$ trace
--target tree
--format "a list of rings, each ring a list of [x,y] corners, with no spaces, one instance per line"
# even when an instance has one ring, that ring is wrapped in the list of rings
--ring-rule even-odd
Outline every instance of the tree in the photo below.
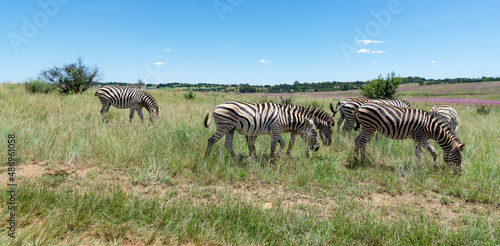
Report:
[[[137,85],[137,88],[141,89],[142,88],[146,85],[145,84],[142,79],[138,79],[137,82],[136,87]]]
[[[394,99],[398,86],[403,82],[400,76],[396,76],[394,72],[392,72],[388,74],[386,78],[383,78],[382,75],[379,75],[378,79],[372,80],[368,84],[361,88],[362,95],[363,95],[369,98],[376,99]]]
[[[239,90],[242,93],[254,93],[256,92],[256,88],[247,84],[242,86],[241,86]]]
[[[55,67],[45,70],[40,73],[41,78],[56,85],[60,92],[64,94],[81,93],[85,91],[94,85],[94,83],[101,79],[102,75],[99,70],[98,66],[90,67],[83,64],[83,58],[79,57],[76,62],[67,64],[65,64],[61,67]]]

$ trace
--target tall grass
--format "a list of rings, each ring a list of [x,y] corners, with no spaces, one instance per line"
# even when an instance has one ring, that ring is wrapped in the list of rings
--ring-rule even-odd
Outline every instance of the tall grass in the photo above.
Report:
[[[309,158],[305,157],[305,144],[298,140],[290,158],[283,156],[275,162],[269,162],[269,136],[259,137],[257,141],[257,157],[249,157],[244,137],[236,134],[233,145],[239,160],[232,160],[222,141],[216,143],[208,159],[203,156],[208,139],[215,131],[215,124],[205,129],[202,122],[206,113],[225,100],[260,101],[260,96],[240,94],[223,94],[214,98],[213,94],[200,93],[193,100],[187,100],[178,92],[151,91],[162,109],[158,120],[153,124],[146,122],[142,125],[136,114],[132,124],[128,123],[129,110],[109,109],[107,125],[103,124],[99,111],[101,106],[93,91],[88,91],[80,95],[30,94],[20,86],[0,84],[0,103],[0,145],[6,146],[8,133],[16,133],[19,189],[18,234],[15,240],[8,239],[6,231],[7,208],[3,205],[0,220],[0,244],[32,244],[48,245],[57,244],[247,244],[299,245],[310,244],[363,244],[376,245],[399,244],[499,244],[500,227],[498,205],[500,201],[500,151],[499,109],[494,107],[488,117],[477,117],[476,107],[456,105],[461,120],[458,135],[465,144],[463,176],[454,175],[442,160],[443,152],[437,144],[432,143],[438,151],[439,166],[434,168],[429,153],[424,150],[420,166],[416,168],[413,142],[392,140],[380,136],[370,141],[366,150],[372,162],[361,166],[350,166],[356,133],[334,133],[332,146],[323,146]],[[298,96],[295,104],[308,105],[312,100],[304,96]],[[388,194],[386,203],[374,200],[377,194]],[[397,203],[401,198],[415,199],[415,203]],[[331,99],[317,100],[317,105],[328,105]],[[419,108],[431,108],[432,104],[416,103]],[[7,196],[1,196],[2,205],[7,203]],[[282,137],[288,142],[289,134]]]

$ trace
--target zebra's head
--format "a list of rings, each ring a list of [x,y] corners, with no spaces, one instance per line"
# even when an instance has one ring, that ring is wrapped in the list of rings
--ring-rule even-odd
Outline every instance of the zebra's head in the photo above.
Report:
[[[307,121],[306,119],[306,125],[305,129],[301,133],[302,138],[306,140],[311,150],[316,151],[318,150],[320,145],[317,132],[317,129],[313,121],[308,119]]]
[[[454,145],[451,150],[445,151],[444,156],[444,160],[447,165],[452,168],[455,173],[461,174],[462,172],[462,156],[461,152],[466,144],[462,143],[455,142],[453,145]]]
[[[157,118],[159,115],[160,107],[159,107],[156,105],[154,106],[150,109],[150,119],[152,120],[153,118]]]
[[[321,138],[325,146],[330,146],[332,142],[332,130],[334,123],[334,121],[329,121],[325,123],[327,124],[322,124],[318,126],[318,131]]]
[[[331,145],[332,141],[332,129],[335,123],[333,117],[331,117],[328,113],[324,111],[319,108],[309,107],[308,109],[310,113],[309,118],[313,119],[313,121],[317,129],[322,140],[324,145],[327,146]]]

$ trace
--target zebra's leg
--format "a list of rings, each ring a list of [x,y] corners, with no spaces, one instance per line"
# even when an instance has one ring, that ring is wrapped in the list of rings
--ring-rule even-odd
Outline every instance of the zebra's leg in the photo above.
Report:
[[[225,146],[231,154],[232,157],[234,158],[236,155],[232,147],[232,145],[234,134],[234,129],[233,129],[226,133],[225,144]]]
[[[281,137],[279,128],[275,127],[274,126],[271,130],[270,134],[271,138],[271,147],[270,158],[273,159],[275,158],[275,154],[276,146],[277,143]],[[280,144],[281,146],[281,143]]]
[[[142,109],[140,108],[136,110],[141,120],[141,123],[144,124],[143,119]]]
[[[337,131],[340,131],[340,127],[342,123],[344,120],[344,115],[342,111],[341,110],[339,119],[337,123],[337,129],[338,127]],[[345,128],[345,125],[344,126]]]
[[[415,144],[415,152],[417,159],[417,167],[418,167],[420,160],[421,150],[421,146],[422,146],[429,151],[433,158],[433,162],[435,167],[437,166],[437,152],[429,143],[425,137],[424,137],[420,134],[415,134],[414,138]],[[419,153],[417,153],[417,145],[419,145]]]
[[[107,104],[104,104],[104,102],[102,108],[100,112],[103,118],[103,122],[106,123],[108,123],[108,120],[106,116],[107,114],[107,112],[110,106],[110,105],[109,101]]]
[[[424,138],[422,142],[422,146],[429,151],[432,156],[433,160],[434,167],[437,167],[437,151],[431,146],[427,140],[427,139]]]
[[[290,156],[292,148],[293,148],[295,140],[297,136],[297,134],[293,132],[292,132],[290,136],[289,145],[287,152],[287,156]],[[309,149],[306,146],[306,156]]]
[[[135,111],[135,107],[132,107],[131,105],[130,110],[129,123],[133,122],[132,121],[132,119],[134,115]]]
[[[416,141],[415,140],[414,146],[415,144],[415,153],[417,164],[417,169],[419,166],[421,157],[422,147],[421,143]]]
[[[256,154],[255,147],[255,143],[257,136],[245,136],[245,137],[247,144],[250,157],[251,156],[255,156]]]
[[[348,118],[346,118],[344,122],[343,131],[347,131],[348,132],[352,130],[352,125]]]
[[[364,126],[363,127],[361,130],[361,132],[358,136],[355,141],[355,157],[354,155],[355,160],[359,160],[358,159],[359,152],[361,152],[361,157],[364,158],[365,150],[367,144],[370,139],[375,131],[375,129],[368,128]]]
[[[226,130],[222,130],[218,128],[214,134],[208,139],[208,142],[206,150],[205,157],[208,157],[211,151],[211,149],[215,143],[219,140],[225,135],[226,135],[227,131]]]
[[[280,147],[278,151],[277,156],[280,156],[282,151],[285,147],[285,142],[281,136],[280,134],[278,137],[278,142],[280,145]]]

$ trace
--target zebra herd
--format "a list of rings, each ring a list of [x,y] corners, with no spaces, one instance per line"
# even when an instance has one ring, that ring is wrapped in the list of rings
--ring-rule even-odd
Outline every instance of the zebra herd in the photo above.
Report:
[[[318,132],[325,146],[331,145],[332,139],[332,129],[335,123],[333,117],[340,112],[340,117],[337,123],[338,130],[345,119],[343,131],[357,130],[362,126],[361,131],[355,141],[355,159],[359,159],[359,154],[364,155],[366,145],[375,131],[391,139],[403,139],[410,138],[414,140],[416,157],[418,166],[420,159],[422,147],[428,150],[433,158],[434,165],[437,165],[437,151],[428,143],[429,138],[435,140],[444,151],[444,161],[457,173],[462,173],[462,159],[461,152],[464,146],[456,136],[459,121],[457,111],[448,105],[435,105],[429,113],[412,107],[408,102],[400,100],[389,100],[357,98],[347,98],[339,101],[335,108],[330,104],[332,116],[320,109],[313,107],[305,107],[287,104],[263,103],[253,103],[234,101],[225,102],[217,106],[210,117],[210,112],[205,117],[204,126],[208,128],[213,118],[216,125],[216,131],[208,140],[205,156],[208,157],[214,144],[225,135],[225,146],[233,157],[236,155],[232,147],[233,139],[235,131],[245,136],[250,156],[255,154],[255,143],[257,136],[267,134],[271,137],[271,158],[275,158],[276,145],[280,143],[279,155],[286,145],[280,134],[290,132],[291,134],[287,155],[291,152],[297,135],[301,137],[306,144],[306,156],[310,155],[310,150],[317,151],[319,146]],[[119,108],[130,108],[130,123],[136,110],[143,122],[142,110],[143,106],[149,113],[151,122],[158,114],[160,109],[156,100],[149,94],[135,88],[102,87],[95,94],[102,103],[101,113],[103,117],[103,122],[107,123],[106,115],[110,105]]]

